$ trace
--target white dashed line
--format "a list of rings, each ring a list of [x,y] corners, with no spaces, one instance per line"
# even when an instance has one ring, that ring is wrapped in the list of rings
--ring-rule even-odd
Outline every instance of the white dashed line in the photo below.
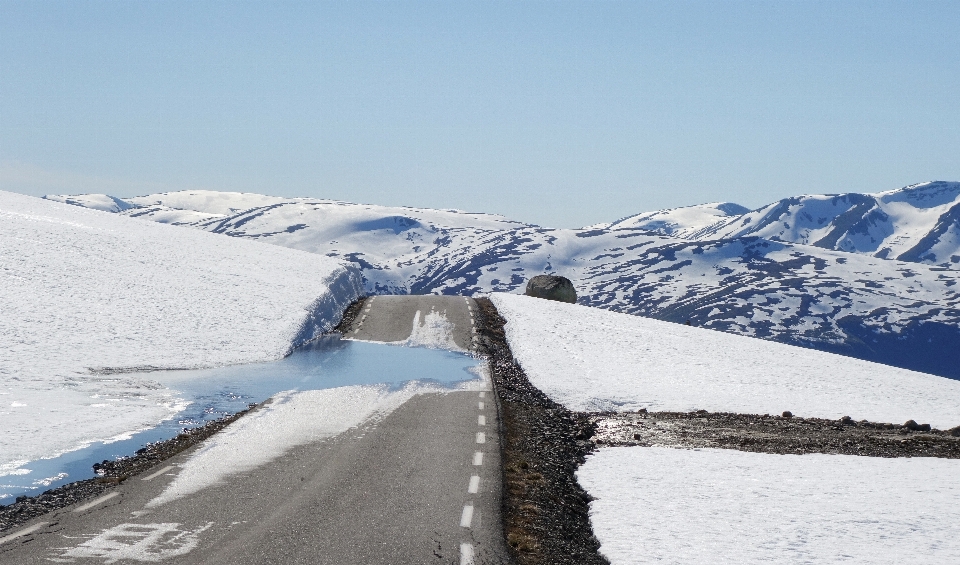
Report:
[[[41,522],[6,536],[0,539],[0,544],[2,544],[32,533],[42,528],[48,524],[48,522]],[[463,563],[463,551],[461,545],[461,563]],[[471,562],[472,564],[472,545],[471,548]],[[469,544],[461,544],[465,546]]]
[[[467,503],[463,508],[460,523],[460,527],[468,528],[471,526],[474,510],[473,503]]]
[[[476,435],[476,443],[479,444],[484,444],[485,442],[485,436],[484,432],[478,432]]]
[[[483,455],[483,453],[478,451],[479,452],[475,452],[473,459],[473,464],[474,466],[478,466],[482,465]]]
[[[485,393],[484,391],[480,391],[479,393],[479,397],[483,398],[484,396],[485,398]]]
[[[470,479],[468,487],[468,493],[472,494],[476,494],[479,488],[480,478],[478,475],[473,475]]]
[[[483,401],[479,401],[481,402],[478,402],[478,408],[479,410],[483,410],[485,409],[485,405]]]
[[[119,495],[119,492],[112,492],[96,499],[88,503],[73,510],[74,513],[79,513],[90,509],[102,503]]]
[[[149,481],[165,473],[166,473],[174,468],[173,466],[167,466],[141,479],[143,481]]]
[[[472,544],[466,543],[460,543],[460,565],[474,565],[474,549]]]
[[[485,416],[483,415],[479,415],[478,418],[478,425],[483,426],[485,426],[486,422],[485,421]]]

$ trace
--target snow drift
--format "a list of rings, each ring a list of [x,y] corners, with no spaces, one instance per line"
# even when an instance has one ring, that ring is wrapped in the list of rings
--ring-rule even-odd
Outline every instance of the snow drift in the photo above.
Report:
[[[779,414],[788,409],[796,416],[838,419],[844,416],[878,422],[902,423],[911,418],[945,430],[960,425],[960,381],[948,379],[793,346],[579,306],[515,295],[495,294],[490,298],[506,321],[505,331],[511,349],[532,383],[555,401],[577,411],[617,410],[696,411]]]
[[[334,326],[346,306],[363,290],[359,271],[339,260],[280,247],[152,223],[7,192],[0,194],[0,353],[0,475],[15,471],[18,464],[147,427],[179,410],[178,400],[166,389],[137,373],[144,370],[208,367],[279,359],[300,343]]]

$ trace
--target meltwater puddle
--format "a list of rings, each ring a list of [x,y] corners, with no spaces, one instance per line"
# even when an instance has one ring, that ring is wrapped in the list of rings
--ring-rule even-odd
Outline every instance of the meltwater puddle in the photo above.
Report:
[[[259,403],[282,391],[327,389],[352,385],[385,385],[396,390],[412,380],[448,388],[480,378],[480,362],[469,354],[433,349],[344,340],[336,336],[327,336],[295,351],[290,356],[277,361],[200,370],[162,371],[140,374],[143,378],[155,381],[179,393],[190,405],[174,418],[162,422],[153,428],[132,434],[130,438],[109,443],[102,442],[52,458],[29,462],[20,469],[21,474],[0,477],[0,505],[13,503],[18,495],[32,496],[67,483],[94,477],[92,464],[133,454],[145,444],[172,438],[182,431],[245,409],[252,403]]]

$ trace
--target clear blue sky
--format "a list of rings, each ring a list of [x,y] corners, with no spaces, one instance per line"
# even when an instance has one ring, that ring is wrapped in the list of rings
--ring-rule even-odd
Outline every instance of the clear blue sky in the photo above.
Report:
[[[204,188],[492,212],[553,227],[576,227],[648,210],[722,200],[753,207],[797,193],[873,192],[927,180],[960,180],[960,2],[336,2],[0,2],[0,188],[32,194],[102,192],[125,196],[165,190]]]

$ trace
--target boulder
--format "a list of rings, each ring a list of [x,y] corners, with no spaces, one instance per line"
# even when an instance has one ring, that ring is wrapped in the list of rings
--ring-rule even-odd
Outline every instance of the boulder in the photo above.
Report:
[[[551,300],[572,303],[576,303],[577,297],[575,290],[570,280],[564,277],[555,275],[538,275],[529,280],[526,287],[525,295]]]

